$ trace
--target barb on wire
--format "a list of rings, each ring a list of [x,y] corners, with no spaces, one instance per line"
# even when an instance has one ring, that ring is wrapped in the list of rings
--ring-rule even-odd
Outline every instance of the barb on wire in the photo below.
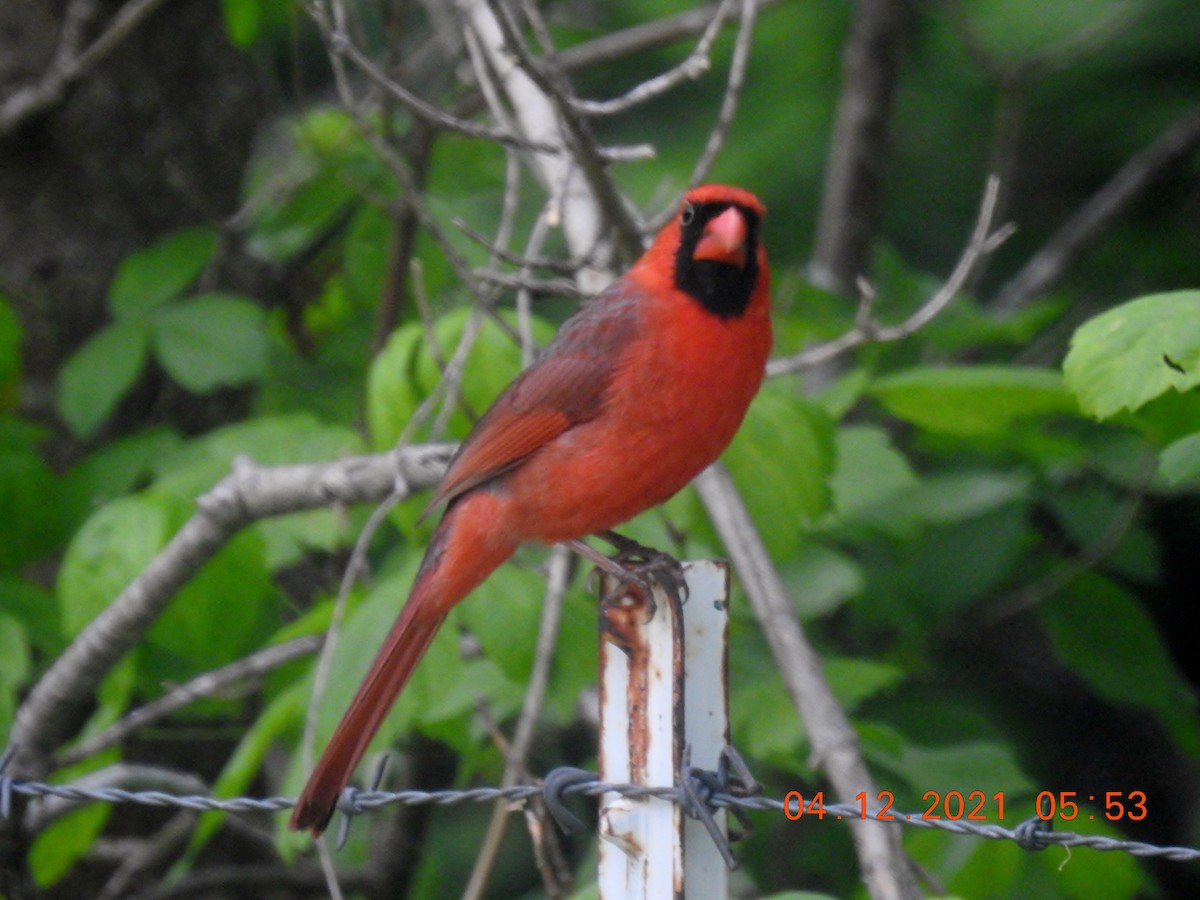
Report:
[[[732,851],[731,843],[742,838],[753,830],[753,824],[745,810],[735,805],[727,807],[737,818],[743,829],[736,834],[728,836],[723,833],[714,816],[721,808],[713,799],[718,796],[744,797],[757,795],[763,788],[750,773],[745,761],[732,745],[727,745],[718,757],[718,767],[716,771],[690,766],[690,746],[686,748],[677,801],[686,814],[702,823],[729,870],[734,871],[739,864]]]
[[[542,786],[542,798],[547,810],[565,834],[575,834],[585,829],[585,823],[564,805],[563,796],[568,787],[592,782],[595,778],[594,774],[586,770],[565,766],[554,769],[545,776]]]
[[[1200,862],[1200,849],[1177,845],[1159,845],[1092,834],[1051,831],[1047,825],[1032,825],[1032,820],[1014,828],[959,820],[927,818],[919,812],[908,815],[891,809],[864,809],[857,803],[828,803],[820,821],[866,819],[886,824],[939,830],[991,840],[1010,840],[1025,849],[1040,850],[1055,844],[1067,848],[1082,847],[1109,852],[1124,852],[1134,856],[1182,862]],[[79,802],[129,803],[152,807],[231,812],[277,812],[293,807],[295,800],[287,797],[217,799],[206,795],[179,795],[155,790],[137,791],[114,788],[96,788],[18,781],[3,773],[13,751],[11,747],[0,755],[0,815],[11,813],[11,796],[50,797]],[[360,814],[391,804],[447,806],[462,803],[522,802],[547,795],[547,785],[527,783],[506,788],[484,787],[430,791],[406,790],[396,792],[347,790],[339,803],[338,809]],[[551,803],[566,795],[597,797],[610,792],[633,799],[653,798],[678,802],[681,787],[608,783],[591,774],[585,780],[578,770],[568,770],[560,775],[554,770],[545,779],[553,785]],[[713,791],[706,803],[731,810],[785,812],[786,799],[744,795],[740,786],[730,784],[726,791]]]

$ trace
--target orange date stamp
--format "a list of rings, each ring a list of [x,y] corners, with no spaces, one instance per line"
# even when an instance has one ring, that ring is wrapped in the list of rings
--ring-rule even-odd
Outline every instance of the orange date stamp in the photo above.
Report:
[[[806,797],[798,791],[789,791],[783,798],[783,812],[792,821],[807,817],[822,819],[829,815],[837,819],[850,818],[879,821],[914,820],[936,820],[998,822],[1005,818],[1005,795],[1003,791],[989,795],[982,791],[926,791],[921,798],[927,804],[923,811],[905,814],[893,810],[895,799],[892,792],[883,790],[870,799],[865,791],[854,795],[854,804],[839,804],[827,810],[823,790]],[[1147,796],[1142,790],[1093,792],[1043,790],[1035,798],[1035,816],[1044,821],[1056,820],[1067,822],[1079,819],[1106,819],[1110,821],[1141,821],[1148,816]]]

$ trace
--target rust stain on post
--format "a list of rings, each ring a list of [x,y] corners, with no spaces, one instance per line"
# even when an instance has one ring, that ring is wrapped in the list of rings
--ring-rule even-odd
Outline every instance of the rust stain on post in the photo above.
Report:
[[[602,603],[600,608],[601,628],[604,639],[621,650],[627,656],[629,677],[626,687],[626,707],[628,712],[629,780],[633,783],[646,783],[649,742],[646,701],[649,681],[648,676],[649,650],[646,638],[647,605],[644,599],[630,594],[617,600]],[[606,577],[602,586],[602,597],[611,590],[612,585]],[[606,686],[601,679],[601,691]]]
[[[601,710],[623,708],[621,715],[602,721],[601,763],[607,777],[645,785],[672,785],[684,754],[684,655],[680,601],[657,590],[651,600],[635,591],[622,598],[602,604],[600,616],[603,641],[602,662],[607,677],[601,679]],[[607,809],[612,813],[603,820],[603,833],[610,845],[619,847],[626,861],[624,890],[631,897],[683,897],[682,845],[671,837],[679,832],[681,812],[667,800],[620,801]],[[618,670],[624,675],[609,684],[609,678]],[[620,649],[623,659],[610,654],[613,647]],[[606,596],[614,585],[610,583],[603,586]]]

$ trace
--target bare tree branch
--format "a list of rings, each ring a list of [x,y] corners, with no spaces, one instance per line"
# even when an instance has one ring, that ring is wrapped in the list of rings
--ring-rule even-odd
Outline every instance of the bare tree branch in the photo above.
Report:
[[[866,273],[883,195],[883,175],[889,151],[889,122],[904,40],[911,26],[914,10],[913,0],[857,0],[849,41],[843,51],[842,86],[829,150],[810,276],[814,283],[838,293],[850,295],[858,278]]]
[[[118,10],[104,31],[85,50],[79,51],[84,25],[95,17],[96,0],[74,0],[65,12],[60,43],[48,69],[37,84],[23,88],[10,95],[0,106],[0,139],[11,135],[33,118],[51,109],[63,101],[69,89],[82,78],[139,27],[145,19],[169,0],[132,0]]]
[[[715,10],[711,20],[704,30],[695,48],[682,62],[670,70],[637,85],[622,96],[604,101],[578,99],[574,101],[576,108],[585,114],[597,116],[623,113],[667,92],[686,81],[697,79],[707,72],[711,65],[710,51],[727,17],[732,14],[734,0],[724,0]],[[561,63],[565,54],[560,56]]]
[[[363,52],[344,28],[336,24],[317,3],[307,3],[306,7],[325,40],[329,55],[347,59],[374,84],[400,103],[409,112],[431,125],[468,136],[493,141],[504,146],[511,146],[553,154],[561,152],[561,147],[529,140],[504,129],[496,128],[458,117],[422,99],[388,76],[367,54]]]
[[[236,865],[216,866],[199,870],[177,881],[160,883],[129,896],[128,900],[187,900],[220,896],[244,896],[249,892],[261,893],[289,891],[296,896],[309,896],[327,885],[323,873],[315,867],[295,864],[280,865]],[[370,868],[340,869],[337,873],[338,882],[357,895],[368,895],[379,887],[377,873]]]
[[[1048,291],[1124,212],[1153,186],[1190,159],[1200,148],[1200,105],[1191,109],[1177,120],[1153,142],[1135,155],[1055,233],[1039,251],[997,292],[993,307],[1001,313],[1013,312],[1031,299]]]
[[[74,765],[123,740],[139,729],[159,721],[172,713],[200,699],[221,695],[240,684],[258,680],[265,674],[286,663],[315,652],[325,640],[321,635],[312,635],[295,639],[286,643],[267,647],[244,658],[202,675],[172,689],[158,699],[130,712],[105,730],[88,738],[55,758],[50,766],[54,769]]]
[[[640,52],[704,33],[717,17],[723,24],[732,20],[738,14],[735,6],[722,2],[699,7],[654,21],[640,24],[604,35],[561,51],[557,60],[566,72],[575,72],[612,62]],[[757,0],[757,10],[761,11],[780,4],[784,0]]]
[[[241,528],[258,519],[340,503],[376,502],[401,486],[406,493],[435,485],[455,448],[450,444],[407,447],[384,454],[352,457],[330,463],[263,468],[245,461],[235,464],[232,472],[197,501],[197,511],[146,568],[69,646],[35,685],[16,714],[9,742],[17,749],[12,771],[20,778],[41,778],[55,749],[64,741],[73,720],[73,712],[92,697],[100,682],[127,651],[136,644],[182,586]]]
[[[695,486],[747,593],[761,629],[768,640],[783,681],[811,740],[817,763],[829,777],[841,801],[848,802],[861,790],[874,798],[876,789],[861,754],[858,738],[826,681],[819,655],[808,642],[781,579],[771,561],[757,529],[727,471],[718,462],[696,478]],[[904,900],[921,897],[896,829],[879,828],[876,823],[856,820],[850,823],[864,883],[873,900]]]
[[[724,145],[735,116],[744,83],[751,50],[757,11],[755,0],[741,0],[739,28],[727,79],[727,85],[717,117],[704,148],[694,166],[688,181],[689,187],[695,186],[706,180],[716,159]]]
[[[563,604],[572,568],[571,552],[562,544],[552,549],[547,565],[547,580],[533,666],[515,731],[505,753],[505,768],[500,782],[502,787],[511,787],[526,776],[526,762],[543,704],[558,636]],[[488,879],[497,858],[512,804],[500,800],[494,807],[488,829],[463,896],[465,900],[477,900],[484,895]]]
[[[541,127],[553,129],[582,177],[588,194],[611,229],[616,253],[626,264],[640,255],[642,248],[641,234],[606,168],[587,122],[574,105],[575,98],[566,74],[558,64],[551,48],[547,57],[535,60],[504,4],[491,0],[477,1],[459,0],[473,7],[472,23],[476,28],[487,27],[489,17],[492,29],[492,44],[481,34],[490,53],[505,52],[514,56],[520,69],[539,96],[538,104],[547,104],[540,115],[550,114],[550,120],[541,122]],[[527,16],[537,25],[536,12],[527,8]],[[549,39],[543,28],[541,34],[543,45],[548,47]],[[569,179],[553,179],[553,184],[570,184]],[[484,10],[491,14],[486,19],[483,15]]]
[[[1014,228],[1010,223],[992,231],[992,222],[1000,186],[998,180],[993,177],[988,180],[978,216],[968,243],[951,274],[939,290],[904,322],[894,326],[881,326],[871,316],[874,294],[869,285],[861,291],[862,299],[854,328],[838,338],[810,348],[795,355],[769,361],[767,368],[768,376],[778,375],[822,364],[865,343],[894,341],[909,337],[936,317],[955,297],[980,261],[993,252],[1013,233]]]
[[[131,851],[123,846],[115,870],[107,880],[96,900],[119,900],[129,895],[135,884],[150,880],[154,872],[165,871],[173,860],[186,848],[200,814],[196,811],[183,809],[178,811],[135,849]]]

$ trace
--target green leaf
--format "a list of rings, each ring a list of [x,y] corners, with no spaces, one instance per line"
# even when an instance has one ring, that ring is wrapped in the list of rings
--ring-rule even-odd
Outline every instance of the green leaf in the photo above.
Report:
[[[0,410],[10,406],[15,400],[15,386],[21,371],[20,349],[22,338],[21,325],[4,294],[0,291]]]
[[[872,660],[843,657],[833,657],[826,660],[824,666],[826,678],[839,704],[848,712],[852,712],[868,699],[896,685],[905,677],[905,673],[898,667]]]
[[[735,619],[733,623],[731,663],[731,695],[730,712],[732,731],[745,746],[749,755],[791,770],[804,763],[800,755],[807,737],[797,712],[780,678],[772,655],[762,643],[762,638],[756,627]],[[824,671],[832,690],[841,705],[851,711],[868,699],[893,686],[905,676],[901,669],[870,660],[840,657],[825,660]]]
[[[1075,331],[1064,365],[1066,383],[1086,412],[1100,419],[1109,418],[1122,410],[1133,411],[1170,390],[1186,392],[1200,385],[1200,291],[1189,290],[1147,296],[1123,304],[1086,322]]]
[[[1174,487],[1190,482],[1194,484],[1200,481],[1200,432],[1175,441],[1163,449],[1160,460],[1159,472],[1166,482]]]
[[[534,570],[505,565],[493,573],[479,589],[459,606],[461,619],[481,645],[484,652],[514,684],[526,684],[532,666],[546,582]]]
[[[379,451],[393,446],[424,396],[415,383],[414,371],[416,356],[422,344],[422,328],[414,323],[398,329],[391,334],[381,352],[372,360],[368,374],[366,392],[366,420],[373,447]]]
[[[989,345],[1026,346],[1050,327],[1062,314],[1067,302],[1063,297],[1046,297],[998,318],[992,311],[968,297],[959,297],[922,331],[923,340],[954,355],[969,347],[978,350]]]
[[[816,541],[805,541],[791,555],[779,561],[780,572],[801,618],[806,620],[828,615],[862,590],[864,577],[861,567],[850,557]]]
[[[911,743],[905,743],[898,758],[889,763],[907,782],[918,795],[930,790],[937,791],[944,796],[947,791],[956,790],[966,794],[972,791],[982,791],[989,797],[999,791],[1014,795],[1030,793],[1035,785],[1021,768],[1011,748],[997,742],[978,740],[943,746],[925,747]]]
[[[38,885],[44,888],[54,885],[65,877],[79,860],[91,849],[108,819],[112,808],[111,804],[95,802],[82,805],[53,822],[37,835],[29,852],[28,859],[31,874]]]
[[[245,795],[260,772],[267,754],[280,740],[301,732],[309,698],[309,683],[299,680],[273,698],[258,715],[239,741],[213,785],[213,796],[227,797]],[[228,813],[210,812],[200,817],[186,855],[190,861],[216,832]],[[288,782],[296,792],[301,788],[301,781],[297,778]],[[286,812],[281,814],[281,819],[286,819]],[[291,832],[293,839],[300,837]]]
[[[354,207],[361,204],[364,191],[376,186],[384,195],[393,190],[390,176],[380,158],[370,147],[350,115],[337,107],[314,105],[294,119],[284,123],[252,163],[246,179],[249,195],[246,204],[252,213],[245,244],[248,254],[277,263],[286,262],[306,249],[341,235]]]
[[[862,425],[839,428],[836,434],[836,466],[831,479],[835,510],[840,518],[853,518],[857,512],[868,508],[902,491],[917,486],[917,477],[904,455],[895,448],[887,431],[879,427]]]
[[[95,702],[87,721],[78,736],[83,740],[95,736],[111,726],[128,711],[135,688],[141,651],[140,646],[117,661],[102,680],[94,695]],[[80,763],[76,769],[86,768],[90,770],[107,762],[117,761],[117,748],[110,748]],[[56,774],[69,779],[74,773],[69,769]],[[154,691],[155,696],[161,692],[163,686],[159,685]]]
[[[39,653],[44,658],[55,658],[61,650],[64,643],[59,622],[57,605],[53,593],[41,586],[13,574],[0,573],[0,594],[5,614],[20,623],[24,637]]]
[[[834,464],[834,426],[826,413],[817,405],[783,387],[768,385],[755,399],[738,434],[722,458],[732,475],[773,556],[780,558],[792,555],[805,530],[828,507],[831,495],[829,481]]]
[[[905,841],[905,849],[922,868],[930,871],[953,897],[970,898],[1021,897],[1054,898],[1058,900],[1126,900],[1146,894],[1147,883],[1136,858],[1124,853],[1090,853],[1087,865],[1080,865],[1080,857],[1064,849],[1049,849],[1043,853],[1030,853],[1009,841],[967,840],[940,829],[913,830]],[[1102,835],[1112,840],[1121,840],[1124,836],[1100,815],[1089,818],[1086,805],[1081,804],[1081,816],[1065,824],[1073,833]],[[1033,816],[1034,800],[1005,793],[1006,824],[1010,827]],[[993,820],[976,824],[998,824]]]
[[[430,393],[442,376],[438,358],[443,362],[453,355],[472,316],[471,309],[459,308],[440,318],[433,329],[441,353],[436,358],[426,342],[422,326],[418,323],[407,324],[392,334],[385,348],[372,362],[367,389],[367,418],[373,446],[382,449],[392,446],[403,431],[422,400]],[[521,370],[521,351],[506,330],[490,318],[482,321],[468,356],[462,377],[461,403],[476,416],[480,415]],[[469,431],[472,419],[459,410],[450,419],[450,434],[462,438]],[[541,343],[550,339],[554,328],[547,322],[534,316],[531,323],[535,342]],[[510,325],[515,322],[515,316],[501,314]]]
[[[197,296],[164,309],[154,318],[153,341],[157,358],[170,375],[180,384],[193,392],[203,394],[223,386],[236,385],[262,378],[267,367],[266,317],[262,310],[249,300],[238,296],[212,293]]]
[[[263,4],[258,0],[222,0],[222,9],[226,30],[233,45],[243,49],[250,47],[258,36],[261,25]]]
[[[118,320],[132,320],[144,317],[181,293],[196,280],[211,259],[218,237],[215,228],[203,226],[174,232],[147,248],[129,255],[120,264],[109,289],[109,309]]]
[[[141,495],[118,499],[98,509],[77,532],[67,549],[58,577],[58,600],[65,637],[73,637],[98,615],[146,566],[165,544],[171,533],[174,516],[170,505],[165,498]]]
[[[33,560],[50,556],[58,551],[65,532],[66,511],[60,503],[54,502],[60,491],[60,482],[39,455],[34,437],[19,420],[0,418],[0,511],[0,571],[16,569]]]
[[[931,431],[967,436],[1001,432],[1019,418],[1077,411],[1074,402],[1064,389],[1061,376],[1050,370],[995,366],[917,367],[881,379],[868,392],[878,398],[893,415]]]
[[[245,531],[235,536],[185,584],[147,633],[140,672],[142,690],[156,694],[164,683],[183,681],[203,671],[231,662],[261,645],[278,625],[277,617],[271,616],[268,601],[274,594],[265,565],[263,539],[255,531]],[[175,522],[181,521],[187,510],[180,503],[175,510]]]
[[[1200,753],[1200,730],[1192,713],[1196,700],[1192,687],[1171,663],[1172,655],[1163,642],[1155,623],[1127,592],[1099,574],[1087,573],[1052,601],[1041,605],[1038,612],[1058,655],[1072,670],[1088,682],[1100,697],[1119,705],[1152,709],[1186,752],[1193,755]]]
[[[346,243],[344,281],[346,293],[355,305],[372,309],[379,303],[392,253],[392,236],[395,229],[395,221],[387,212],[374,205],[365,205],[356,214],[350,228]]]
[[[155,489],[188,501],[208,490],[228,473],[236,457],[248,457],[260,465],[282,465],[320,462],[362,452],[363,441],[352,429],[323,422],[307,414],[261,417],[219,428],[200,438],[194,439],[153,461],[156,474]],[[370,514],[366,508],[337,509],[319,508],[260,520],[251,528],[265,540],[265,558],[268,569],[274,571],[299,559],[307,548],[332,550],[352,542],[360,526],[360,519]]]
[[[1028,498],[1032,485],[1031,480],[1024,475],[985,470],[973,471],[969,470],[936,475],[895,492],[868,507],[860,507],[855,520],[874,525],[890,533],[908,537],[915,528],[930,525],[955,525]]]
[[[980,515],[952,523],[940,523],[925,529],[917,540],[908,543],[902,548],[903,562],[881,578],[907,590],[909,602],[908,609],[890,610],[901,632],[918,625],[933,629],[952,619],[961,607],[989,596],[1009,579],[1021,565],[1022,555],[1028,548],[1029,515],[1025,505],[1015,502],[999,506]]]
[[[801,753],[805,734],[797,714],[777,675],[772,678],[735,679],[731,687],[730,724],[739,746],[752,758],[769,763],[790,771],[798,764],[803,764]]]
[[[346,617],[339,635],[318,715],[316,732],[318,745],[324,745],[341,718],[372,660],[403,606],[419,561],[419,553],[404,554],[403,563],[393,574],[377,580]],[[426,709],[441,704],[449,704],[461,713],[470,707],[470,699],[461,697],[461,665],[457,648],[457,636],[450,627],[442,627],[371,745],[384,746],[399,734],[411,728]],[[438,697],[438,688],[430,684],[431,678],[445,688]],[[456,700],[450,700],[449,694],[459,694]]]
[[[25,630],[16,619],[4,612],[0,612],[0,734],[8,735],[12,717],[16,708],[17,692],[23,685],[28,675],[31,661],[29,644],[26,638]],[[5,584],[0,578],[0,590]]]
[[[78,498],[88,511],[143,484],[154,470],[155,465],[178,450],[183,441],[177,434],[164,428],[155,428],[105,442],[72,468],[65,477],[66,483],[65,492]]]
[[[1067,53],[1082,34],[1106,20],[1112,28],[1113,5],[1107,0],[1077,0],[1073,3],[1046,5],[1034,0],[997,0],[997,2],[973,5],[969,11],[965,10],[963,27],[970,29],[973,39],[980,42],[981,50],[996,66],[1015,69],[1024,64],[1037,64]]]
[[[450,418],[450,435],[460,438],[465,437],[473,423],[473,418],[467,415],[463,408],[478,418],[522,370],[521,350],[511,334],[491,317],[483,319],[470,350],[464,369],[457,413]],[[434,334],[440,349],[440,362],[426,342],[422,341],[415,360],[414,377],[423,396],[431,393],[442,378],[443,364],[454,354],[474,313],[471,308],[461,307],[441,317],[435,324]],[[533,315],[530,325],[535,345],[541,345],[553,338],[553,325]],[[511,329],[517,324],[515,315],[504,311],[500,316]]]
[[[78,438],[88,438],[105,421],[132,385],[143,368],[147,346],[147,328],[142,322],[114,322],[98,332],[70,357],[59,376],[57,406],[64,420]]]
[[[202,456],[216,461],[227,469],[239,456],[247,456],[260,465],[286,465],[330,461],[349,454],[362,452],[362,441],[354,430],[346,426],[328,423],[306,413],[266,416],[224,426],[190,442],[187,453],[179,456],[184,461]],[[160,472],[170,471],[174,466],[160,467]]]
[[[546,724],[567,727],[578,719],[580,696],[597,684],[597,598],[590,592],[578,588],[568,591],[564,601],[558,639],[555,646],[550,685],[546,698],[545,713]]]

